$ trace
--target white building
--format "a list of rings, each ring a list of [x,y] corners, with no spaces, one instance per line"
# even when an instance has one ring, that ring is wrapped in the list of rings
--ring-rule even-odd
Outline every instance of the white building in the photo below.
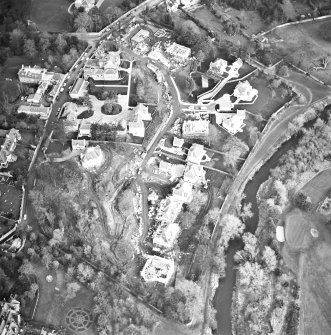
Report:
[[[42,119],[48,119],[51,110],[50,107],[39,106],[25,105],[20,105],[17,110],[18,113],[26,113],[24,114],[39,116],[41,120]]]
[[[208,162],[212,159],[207,155],[206,149],[205,151],[204,146],[196,143],[193,143],[188,152],[187,159],[188,162],[190,163],[194,163],[199,165],[201,163]]]
[[[87,141],[85,139],[81,140],[74,140],[74,138],[71,142],[72,146],[72,150],[85,150],[85,149],[87,145]]]
[[[151,121],[151,115],[148,111],[148,107],[140,103],[133,110],[135,114],[135,118],[136,120],[132,122],[129,122],[128,127],[128,132],[137,137],[142,137],[142,139],[145,135],[145,126],[144,121]]]
[[[96,146],[94,147],[88,147],[85,152],[86,153],[81,154],[81,159],[82,165],[85,169],[90,170],[94,170],[100,168],[103,163],[104,163],[105,159],[104,153],[100,147],[101,146]]]
[[[136,43],[134,44],[139,44],[144,42],[148,37],[149,39],[150,32],[148,30],[144,29],[140,29],[132,38],[131,36],[131,42]]]
[[[92,8],[93,8],[95,4],[95,0],[75,0],[75,7],[78,8],[83,7],[87,12]]]
[[[176,43],[171,43],[167,46],[166,47],[166,52],[171,55],[174,60],[180,63],[184,63],[187,62],[191,55],[191,49],[187,47],[180,45]]]
[[[185,165],[181,164],[172,164],[168,162],[161,160],[159,164],[159,172],[167,175],[168,177],[169,175],[169,179],[171,182],[183,176],[184,174],[185,169]]]
[[[166,224],[162,224],[158,227],[153,235],[153,245],[160,248],[164,248],[169,249],[173,247],[176,240],[179,235],[180,231],[180,226],[176,223],[164,223]]]
[[[182,148],[185,141],[186,140],[176,137],[174,137],[173,142],[173,146],[175,147]]]
[[[225,112],[230,111],[234,108],[234,104],[231,100],[231,98],[230,94],[224,94],[224,95],[215,101],[215,107],[216,111],[221,112]]]
[[[239,82],[237,85],[233,93],[233,94],[237,99],[236,103],[238,103],[240,101],[250,102],[251,101],[258,95],[258,90],[253,88],[252,87],[248,81],[246,80],[247,81]]]
[[[152,119],[152,117],[150,113],[149,114],[148,106],[147,106],[142,103],[138,103],[138,104],[133,110],[138,117],[142,117],[140,118],[144,121],[151,121]]]
[[[36,84],[40,82],[42,80],[43,76],[47,71],[47,70],[35,65],[34,67],[22,65],[21,69],[18,71],[18,75],[20,82],[27,83]]]
[[[184,182],[191,183],[189,184],[195,185],[201,183],[199,184],[204,184],[206,183],[206,179],[205,178],[206,172],[203,167],[203,166],[195,164],[189,164],[191,163],[187,164],[184,174]]]
[[[231,114],[231,116],[229,117],[224,117],[221,122],[223,128],[233,135],[237,133],[238,132],[242,132],[245,125],[244,120],[246,115],[246,111],[244,110],[238,110],[236,114]],[[216,115],[216,122],[219,123],[218,115]]]
[[[228,65],[227,61],[222,59],[218,59],[213,62],[211,62],[209,68],[209,72],[217,75],[221,75],[225,72]]]
[[[83,119],[80,125],[79,130],[78,137],[91,137],[91,123],[88,121],[86,121]]]
[[[192,184],[189,183],[184,181],[182,181],[173,189],[173,193],[171,197],[171,200],[175,202],[182,203],[189,203],[191,202],[193,198],[193,194],[192,190],[193,190]]]
[[[76,99],[83,98],[87,92],[87,87],[89,83],[82,78],[78,78],[75,82],[74,85],[69,93],[69,96],[74,99]]]
[[[167,284],[174,274],[175,270],[175,265],[173,260],[162,258],[158,256],[149,256],[141,272],[141,275],[146,282],[151,282],[156,281],[165,284]]]
[[[209,121],[207,120],[203,120],[199,119],[201,120],[184,120],[182,128],[183,136],[208,136],[209,134]]]
[[[169,59],[165,56],[159,42],[153,46],[151,51],[148,53],[148,57],[163,64],[164,65],[169,68],[170,67],[170,63]]]
[[[21,136],[18,130],[12,128],[6,135],[5,141],[4,142],[1,146],[0,153],[0,168],[7,168],[9,163],[14,162],[18,159],[14,153],[15,149],[18,141],[21,140]]]

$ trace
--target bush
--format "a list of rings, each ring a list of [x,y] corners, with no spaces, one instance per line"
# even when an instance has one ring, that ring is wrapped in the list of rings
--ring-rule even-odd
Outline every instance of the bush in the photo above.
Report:
[[[116,115],[122,112],[122,107],[118,104],[110,102],[108,102],[104,104],[101,109],[101,112],[106,115]]]

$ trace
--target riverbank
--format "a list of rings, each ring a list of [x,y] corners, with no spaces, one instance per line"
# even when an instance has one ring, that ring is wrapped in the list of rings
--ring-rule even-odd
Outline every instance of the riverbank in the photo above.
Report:
[[[293,123],[291,123],[287,130],[279,140],[277,144],[270,150],[268,155],[252,172],[250,176],[250,181],[243,183],[238,194],[242,194],[243,191],[246,195],[245,202],[252,202],[252,207],[253,217],[245,221],[246,227],[246,231],[254,233],[258,225],[258,207],[256,199],[256,194],[261,184],[268,179],[271,169],[277,166],[279,158],[292,147],[299,140],[293,137],[294,132]],[[237,241],[231,241],[227,253],[227,259],[226,278],[219,281],[219,285],[215,293],[214,302],[217,312],[216,316],[218,325],[217,334],[222,335],[232,334],[231,317],[232,293],[235,282],[235,270],[233,267],[233,257],[236,252],[242,248],[242,244]],[[294,121],[295,129],[299,130],[310,118],[315,117],[315,114],[311,112],[311,109],[307,108],[309,118],[308,119],[300,116],[298,120]],[[321,110],[331,101],[331,97],[329,96],[319,101],[315,102],[311,107]]]

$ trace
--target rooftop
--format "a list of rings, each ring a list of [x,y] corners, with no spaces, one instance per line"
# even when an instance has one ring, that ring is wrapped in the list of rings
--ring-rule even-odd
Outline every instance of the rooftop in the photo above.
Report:
[[[142,277],[146,282],[155,281],[165,284],[167,284],[173,275],[175,271],[175,265],[173,260],[168,259],[157,256],[149,256],[141,272]]]

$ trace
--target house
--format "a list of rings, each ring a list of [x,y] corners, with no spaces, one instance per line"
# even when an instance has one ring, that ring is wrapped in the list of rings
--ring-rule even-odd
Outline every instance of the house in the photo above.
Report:
[[[80,125],[79,130],[78,137],[91,137],[91,123],[88,121],[86,121],[83,119]]]
[[[65,106],[64,109],[62,113],[62,117],[66,117],[66,119],[70,121],[74,121],[77,120],[78,110],[78,108],[76,104],[72,102],[68,102]]]
[[[168,259],[157,256],[149,256],[141,272],[142,278],[147,282],[151,282],[156,281],[164,284],[168,284],[168,283],[173,276],[175,272],[175,265],[173,260]]]
[[[87,91],[87,87],[89,83],[82,78],[78,78],[75,82],[73,86],[73,87],[69,93],[69,96],[74,99],[76,99],[83,98],[85,95]]]
[[[166,46],[166,52],[172,56],[174,60],[180,63],[185,63],[190,58],[191,54],[191,49],[187,47],[180,45],[174,42],[172,43],[170,43],[169,46]]]
[[[185,141],[186,140],[176,137],[174,137],[173,142],[173,146],[175,147],[182,148]]]
[[[166,4],[168,12],[169,11],[177,11],[178,7],[181,6],[193,6],[199,4],[200,0],[166,0]]]
[[[131,42],[133,42],[135,44],[139,44],[143,42],[148,38],[149,38],[150,32],[148,30],[144,29],[140,29],[132,38],[131,36]]]
[[[173,247],[176,240],[179,235],[180,231],[180,226],[176,223],[162,223],[156,230],[153,235],[153,245],[159,248],[164,248],[169,249]]]
[[[209,122],[208,120],[204,120],[198,119],[200,120],[184,120],[182,128],[183,136],[207,136],[209,133]]]
[[[193,143],[188,152],[187,159],[188,162],[198,164],[210,161],[211,158],[207,155],[206,151],[204,148],[204,146],[196,143]]]
[[[95,0],[75,0],[75,6],[77,9],[81,7],[83,7],[87,12],[92,8],[93,8],[95,4]]]
[[[218,59],[215,61],[210,63],[209,69],[208,71],[213,74],[220,75],[221,75],[225,72],[228,65],[227,61],[222,59]]]
[[[74,138],[71,142],[72,146],[72,150],[85,150],[85,149],[87,145],[87,141],[85,139],[81,140],[74,140]]]
[[[119,73],[120,66],[121,60],[119,51],[115,52],[104,53],[104,52],[100,53],[96,59],[91,59],[86,62],[84,69],[84,79],[92,78],[93,80],[100,81],[113,81],[120,80]]]
[[[169,59],[165,56],[161,47],[160,42],[157,42],[157,43],[153,45],[152,50],[148,53],[148,57],[163,64],[164,65],[169,68],[170,67],[170,63]]]
[[[11,296],[8,302],[4,301],[0,302],[0,335],[17,335],[23,333],[23,322],[20,313],[20,303],[15,297]]]
[[[41,100],[42,96],[41,94],[37,93],[33,94],[30,94],[27,99],[27,102],[30,103],[39,104]]]
[[[190,183],[183,181],[181,181],[173,190],[172,199],[173,201],[181,203],[189,203],[193,200],[192,186]]]
[[[185,168],[185,165],[181,164],[172,164],[168,162],[161,160],[159,164],[159,172],[165,174],[169,176],[169,179],[171,182],[183,176]]]
[[[40,117],[40,119],[48,119],[49,115],[50,115],[51,109],[50,107],[39,106],[25,105],[20,105],[17,110],[17,113],[24,113],[30,115],[35,115]]]
[[[129,123],[128,128],[128,132],[132,134],[134,136],[143,138],[145,135],[145,126],[143,121],[141,117],[138,117],[136,121],[130,122]]]
[[[14,162],[18,159],[17,158],[15,154],[14,156],[14,151],[16,147],[18,141],[21,140],[21,136],[18,130],[12,128],[6,135],[4,143],[1,145],[0,154],[0,168],[7,168],[9,163]]]
[[[138,117],[140,116],[143,121],[151,121],[152,119],[151,115],[148,110],[148,106],[147,106],[142,103],[138,103],[138,105],[133,109],[135,113]]]
[[[199,183],[201,184],[205,184],[206,183],[206,179],[205,178],[206,172],[203,167],[203,166],[195,164],[189,164],[191,163],[187,164],[184,174],[184,182],[191,183],[189,184],[195,185]]]
[[[234,104],[231,100],[231,96],[228,94],[224,94],[224,95],[215,101],[215,110],[218,112],[224,112],[233,110]]]
[[[253,88],[252,87],[248,81],[246,80],[247,81],[239,82],[237,85],[233,93],[233,94],[237,99],[236,103],[238,103],[240,101],[250,102],[251,101],[258,95],[258,90]]]
[[[100,168],[102,164],[103,164],[105,160],[105,156],[102,150],[98,144],[97,146],[93,147],[88,147],[85,152],[86,153],[81,154],[81,159],[82,165],[85,169],[90,170],[94,170]]]
[[[228,73],[229,77],[234,78],[240,77],[239,76],[239,70],[242,66],[243,65],[243,61],[239,58],[230,66],[230,70],[229,68]]]
[[[34,84],[38,84],[42,79],[43,75],[47,70],[35,65],[34,67],[21,65],[23,66],[21,68],[18,72],[18,77],[20,81],[20,82],[25,83]]]
[[[160,208],[158,212],[157,220],[163,222],[172,223],[175,221],[182,209],[183,202],[178,200],[176,197],[171,196],[164,200],[166,201],[160,207]]]
[[[223,128],[233,135],[237,133],[237,132],[241,132],[244,130],[242,130],[245,125],[244,120],[245,119],[246,111],[244,110],[237,110],[237,114],[232,114],[231,117],[226,118],[228,117],[223,118],[222,123]],[[219,115],[216,115],[216,121],[218,124],[218,120],[217,116]]]

